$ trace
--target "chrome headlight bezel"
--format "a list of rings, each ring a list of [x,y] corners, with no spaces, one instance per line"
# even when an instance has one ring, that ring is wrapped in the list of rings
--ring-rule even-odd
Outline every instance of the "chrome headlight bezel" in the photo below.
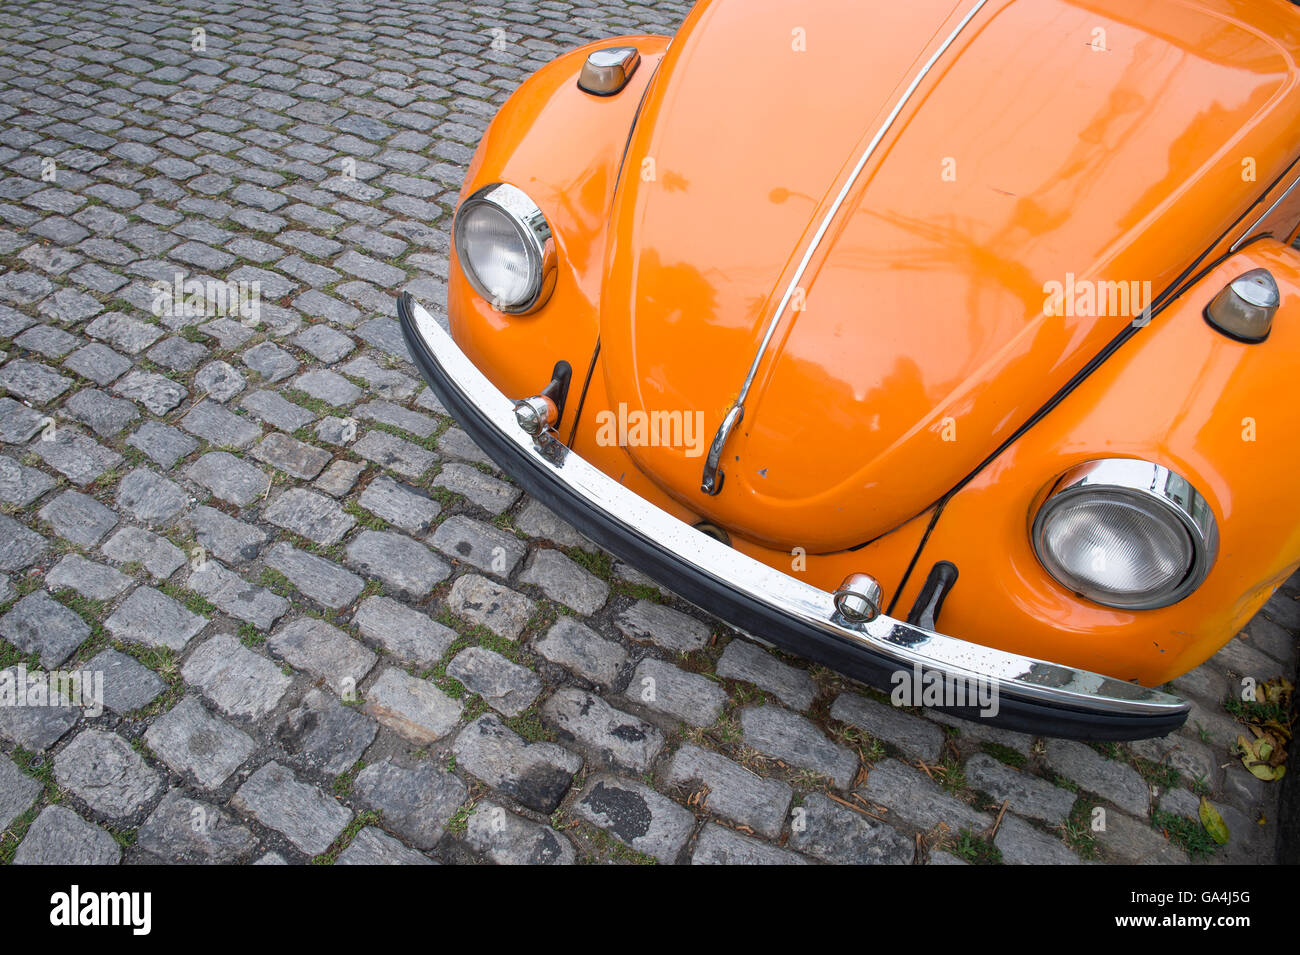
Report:
[[[505,183],[493,183],[479,189],[465,199],[457,211],[453,223],[453,239],[462,272],[476,292],[498,310],[510,314],[529,314],[544,305],[554,288],[557,271],[557,252],[552,230],[543,212],[531,198],[518,187]],[[512,302],[501,301],[484,284],[475,270],[472,257],[466,247],[464,224],[466,217],[480,206],[491,206],[504,215],[514,228],[526,251],[529,264],[529,281],[524,295]]]
[[[1034,516],[1031,529],[1032,547],[1040,563],[1057,583],[1095,603],[1121,610],[1145,610],[1169,606],[1185,598],[1204,582],[1218,554],[1217,522],[1207,501],[1185,478],[1163,466],[1137,459],[1112,458],[1089,461],[1068,469],[1054,482]],[[1049,522],[1059,507],[1086,495],[1118,499],[1168,524],[1182,529],[1190,542],[1191,558],[1183,576],[1158,590],[1134,594],[1119,594],[1090,585],[1054,559],[1045,540]]]

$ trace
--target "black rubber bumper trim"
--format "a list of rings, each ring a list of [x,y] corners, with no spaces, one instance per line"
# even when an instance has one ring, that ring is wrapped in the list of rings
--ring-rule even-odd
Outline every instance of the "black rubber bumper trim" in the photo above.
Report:
[[[671,553],[624,531],[618,521],[565,489],[535,461],[498,437],[495,429],[447,383],[416,332],[403,298],[398,309],[401,328],[414,362],[441,402],[472,439],[529,494],[550,508],[594,542],[651,576],[665,587],[738,628],[862,682],[889,692],[898,664],[867,649],[793,621],[736,589],[701,575]],[[947,712],[979,723],[1031,734],[1095,740],[1132,740],[1166,735],[1184,724],[1187,713],[1136,716],[1084,710],[1016,697],[1005,691],[999,694],[999,713],[987,718],[970,708],[942,708]]]

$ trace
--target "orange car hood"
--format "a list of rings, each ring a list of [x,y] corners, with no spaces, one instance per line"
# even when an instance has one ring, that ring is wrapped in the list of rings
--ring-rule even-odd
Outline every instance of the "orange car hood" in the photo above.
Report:
[[[845,549],[886,532],[930,505],[989,455],[1243,213],[1287,163],[1300,134],[1294,67],[1284,48],[1300,44],[1300,13],[1281,5],[1127,0],[988,2],[936,61],[872,152],[811,259],[762,359],[741,423],[725,447],[725,485],[715,498],[700,493],[704,450],[734,400],[813,234],[904,91],[976,0],[862,4],[860,0],[720,0],[695,7],[646,94],[615,200],[601,301],[601,363],[611,401],[626,420],[657,412],[702,413],[700,432],[650,445],[632,438],[627,449],[642,470],[688,507],[753,540],[815,552]],[[1049,308],[1056,281],[1072,300]]]

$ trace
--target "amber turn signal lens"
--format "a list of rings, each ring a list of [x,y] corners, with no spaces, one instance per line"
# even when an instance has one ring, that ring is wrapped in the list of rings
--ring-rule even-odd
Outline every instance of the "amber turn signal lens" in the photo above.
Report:
[[[633,47],[611,47],[592,52],[588,57],[581,71],[578,82],[579,88],[588,93],[600,96],[614,95],[625,87],[641,62],[640,53]]]

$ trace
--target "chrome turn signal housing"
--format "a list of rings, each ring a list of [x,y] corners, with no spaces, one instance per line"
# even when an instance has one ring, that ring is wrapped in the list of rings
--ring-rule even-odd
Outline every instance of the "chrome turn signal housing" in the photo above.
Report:
[[[640,63],[640,53],[633,47],[619,46],[596,50],[589,55],[580,73],[578,85],[583,91],[596,96],[611,96],[622,90],[630,80]]]
[[[1269,335],[1274,316],[1280,304],[1280,293],[1275,279],[1267,269],[1257,268],[1243,274],[1230,282],[1217,294],[1204,311],[1205,320],[1218,331],[1237,341],[1254,344],[1264,341]]]

